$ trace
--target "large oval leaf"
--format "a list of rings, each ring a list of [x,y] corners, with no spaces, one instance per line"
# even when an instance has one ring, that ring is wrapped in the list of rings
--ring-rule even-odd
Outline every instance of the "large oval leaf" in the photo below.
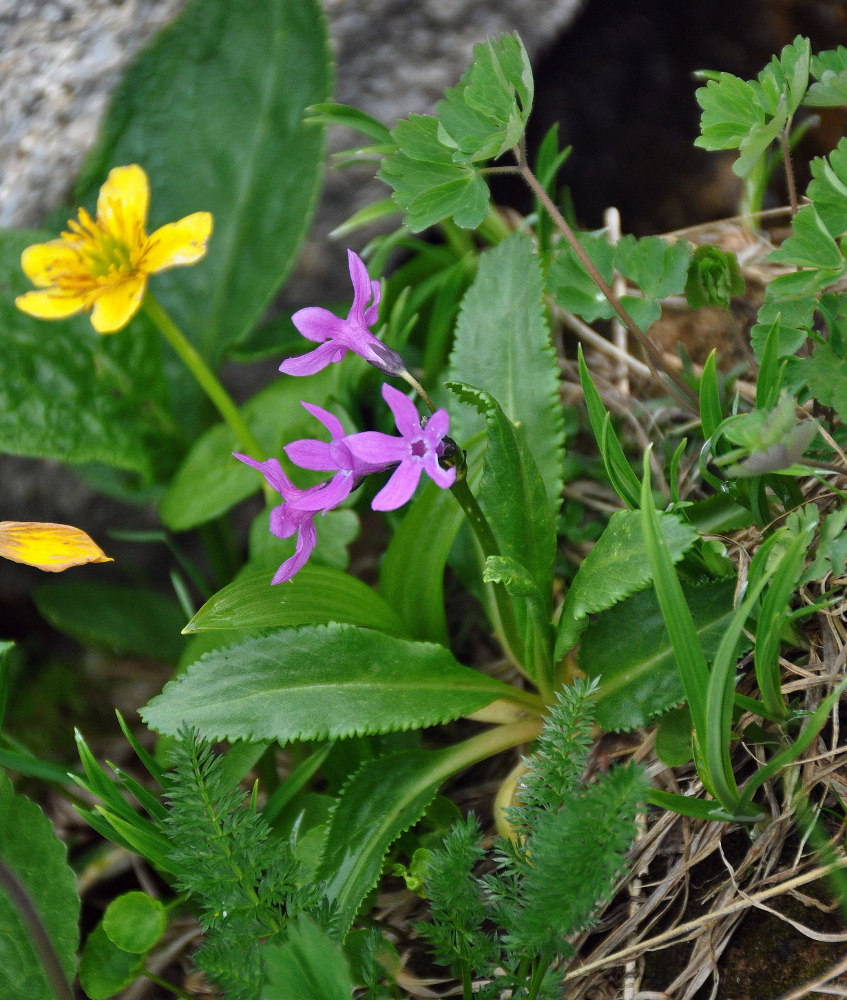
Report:
[[[442,723],[473,712],[500,698],[533,704],[531,696],[458,663],[446,647],[428,643],[416,643],[348,625],[334,624],[276,631],[267,635],[248,637],[228,647],[207,653],[177,680],[171,682],[140,712],[147,725],[161,732],[174,735],[182,725],[195,726],[205,739],[288,741],[345,737],[422,727]]]
[[[235,580],[207,601],[185,628],[185,632],[238,628],[253,629],[341,622],[372,628],[392,635],[407,636],[407,630],[391,606],[364,582],[333,568],[306,565],[285,585],[271,586],[271,572],[250,573]]]
[[[181,16],[138,56],[113,96],[97,146],[89,158],[77,189],[81,200],[91,206],[110,166],[136,162],[146,169],[151,181],[150,230],[201,209],[214,213],[214,231],[206,258],[193,268],[178,268],[154,277],[154,292],[208,359],[218,360],[225,348],[250,331],[289,271],[309,222],[320,179],[323,156],[323,128],[303,124],[303,109],[330,97],[331,71],[324,18],[316,0],[254,0],[243,5],[226,0],[192,0]]]

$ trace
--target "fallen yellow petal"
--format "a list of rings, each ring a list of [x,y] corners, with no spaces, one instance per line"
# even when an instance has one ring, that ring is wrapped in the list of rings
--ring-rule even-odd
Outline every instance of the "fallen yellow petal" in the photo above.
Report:
[[[72,526],[57,523],[0,521],[0,556],[50,572],[60,572],[71,567],[88,563],[113,561],[92,540],[85,532]]]

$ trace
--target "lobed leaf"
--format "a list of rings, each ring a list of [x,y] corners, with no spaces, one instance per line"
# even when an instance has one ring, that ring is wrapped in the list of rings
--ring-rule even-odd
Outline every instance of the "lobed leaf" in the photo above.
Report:
[[[809,88],[803,102],[805,106],[820,107],[847,106],[847,48],[838,45],[838,48],[821,52],[811,57],[810,69],[815,81]]]

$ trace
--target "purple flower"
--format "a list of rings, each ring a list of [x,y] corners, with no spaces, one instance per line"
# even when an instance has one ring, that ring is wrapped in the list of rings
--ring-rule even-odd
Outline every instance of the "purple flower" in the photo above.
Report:
[[[356,460],[384,467],[395,463],[399,463],[386,485],[376,496],[371,505],[374,510],[386,511],[396,509],[408,501],[416,489],[422,472],[426,472],[439,487],[448,488],[455,482],[456,468],[443,469],[438,462],[443,450],[443,439],[449,431],[449,416],[443,408],[435,412],[422,428],[416,407],[403,393],[385,383],[382,389],[383,397],[393,412],[400,438],[374,431],[363,432],[347,436],[343,442]]]
[[[392,465],[391,461],[370,462],[362,460],[353,455],[347,445],[343,424],[331,413],[318,406],[300,401],[302,405],[331,432],[331,442],[314,439],[302,439],[289,443],[284,449],[290,460],[301,468],[334,472],[333,477],[319,492],[299,502],[302,508],[326,509],[341,503],[350,493],[354,487],[357,479],[374,472],[382,471]]]
[[[307,562],[316,544],[316,534],[314,519],[319,510],[324,513],[335,504],[315,501],[325,489],[325,484],[319,484],[302,491],[292,484],[283,471],[278,460],[273,458],[262,462],[245,455],[235,453],[234,457],[263,473],[268,484],[280,493],[284,502],[273,509],[270,515],[270,529],[272,534],[283,539],[290,537],[297,531],[296,552],[280,566],[271,582],[277,584],[291,579]]]
[[[368,328],[377,321],[380,293],[379,282],[370,280],[365,265],[355,252],[347,250],[349,270],[354,292],[353,303],[346,319],[342,319],[326,309],[319,307],[307,307],[296,312],[291,320],[303,336],[321,345],[305,355],[285,360],[278,369],[283,373],[299,376],[314,374],[332,363],[341,361],[349,349],[386,374],[393,376],[401,375],[407,370],[399,355],[380,341]]]

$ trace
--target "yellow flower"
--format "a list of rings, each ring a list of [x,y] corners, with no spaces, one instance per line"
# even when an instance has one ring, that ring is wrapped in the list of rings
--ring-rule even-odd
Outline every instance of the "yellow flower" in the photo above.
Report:
[[[69,525],[37,522],[0,521],[0,556],[50,572],[60,572],[70,567],[92,562],[114,561],[102,551],[85,532]]]
[[[147,237],[146,228],[150,184],[141,166],[133,164],[112,169],[99,193],[95,220],[82,208],[78,220],[68,220],[69,231],[61,233],[61,238],[25,248],[20,263],[27,276],[39,290],[27,292],[16,299],[16,306],[26,313],[43,319],[60,319],[90,308],[92,326],[100,334],[116,332],[128,323],[142,303],[149,274],[174,266],[191,264],[203,257],[212,228],[212,215],[207,212],[197,212],[160,228]]]

